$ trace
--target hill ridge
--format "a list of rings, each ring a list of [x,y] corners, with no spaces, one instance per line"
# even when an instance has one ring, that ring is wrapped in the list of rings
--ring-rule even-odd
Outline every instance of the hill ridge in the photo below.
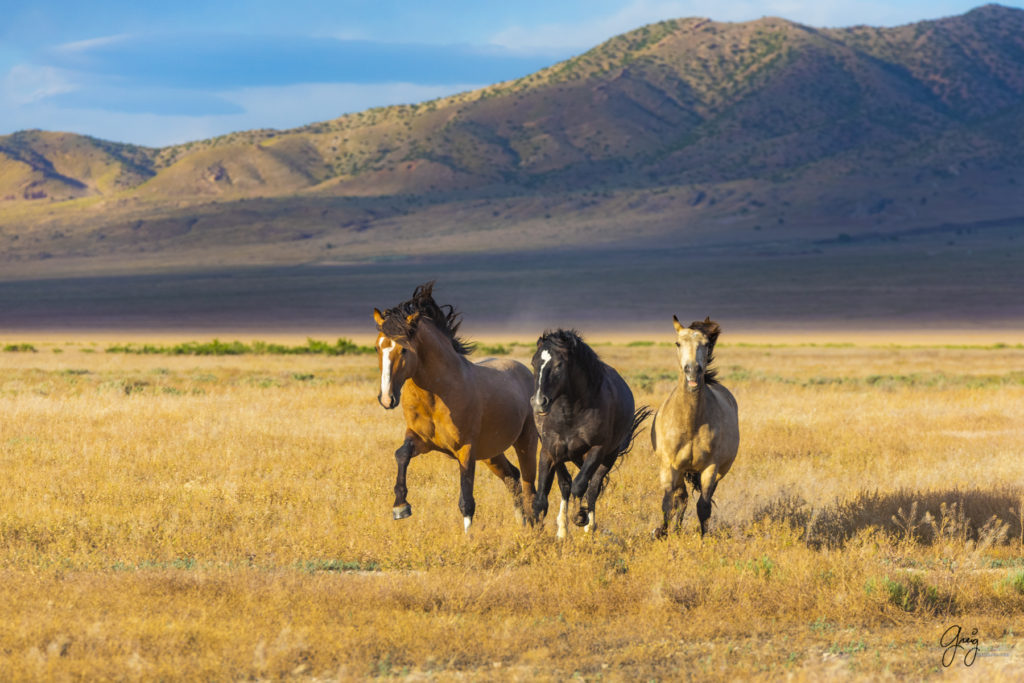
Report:
[[[389,242],[399,233],[421,240],[488,242],[476,230],[509,236],[510,244],[533,240],[545,222],[561,222],[556,231],[569,243],[590,232],[603,242],[656,234],[683,241],[713,232],[790,225],[808,234],[826,225],[865,231],[888,219],[922,226],[944,222],[959,193],[986,198],[977,220],[1024,215],[1020,197],[1009,188],[1024,161],[1024,10],[987,4],[958,16],[891,27],[816,28],[773,17],[729,24],[698,17],[666,20],[635,29],[528,76],[421,103],[374,108],[286,130],[254,129],[163,148],[148,148],[62,133],[25,130],[0,139],[0,259],[32,259],[40,254],[92,256],[141,248],[181,250],[204,239],[222,247],[289,243],[306,234],[318,247],[296,250],[312,260],[325,258],[326,244],[354,257],[401,248]],[[261,228],[225,229],[247,217],[253,201],[269,208]],[[141,246],[139,220],[144,225],[191,225],[187,232],[162,227],[155,234],[172,236]],[[462,228],[447,226],[441,216],[473,216]],[[617,210],[629,229],[615,226],[610,216]]]

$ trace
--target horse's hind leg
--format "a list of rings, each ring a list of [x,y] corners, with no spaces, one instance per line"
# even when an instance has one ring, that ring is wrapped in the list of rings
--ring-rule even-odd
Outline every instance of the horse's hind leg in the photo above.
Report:
[[[507,460],[503,453],[484,462],[490,470],[506,485],[513,497],[517,521],[521,524],[525,524],[526,520],[523,497],[523,487],[520,481],[520,471]]]
[[[584,527],[584,532],[590,532],[596,530],[596,501],[603,487],[605,478],[610,469],[609,465],[602,463],[593,474],[587,492],[587,509],[588,519],[587,523]]]
[[[707,522],[711,515],[712,505],[712,497],[720,477],[718,476],[717,467],[713,465],[704,470],[701,474],[701,495],[697,502],[697,511],[702,537],[707,533]]]
[[[521,478],[525,511],[533,511],[536,492],[535,482],[538,476],[538,446],[539,438],[531,413],[525,422],[522,432],[513,444],[521,472]]]
[[[594,474],[602,464],[604,450],[602,446],[593,446],[587,452],[576,476],[573,480],[570,495],[577,500],[577,508],[574,518],[574,523],[578,526],[585,526],[589,521],[589,516],[583,504],[583,498],[587,492]]]
[[[407,469],[412,458],[421,453],[426,452],[426,445],[412,431],[407,431],[405,440],[402,445],[396,450],[395,455],[397,466],[396,482],[394,487],[395,497],[392,513],[395,520],[407,518],[412,515],[411,505],[407,502],[406,498],[408,491],[406,483]]]

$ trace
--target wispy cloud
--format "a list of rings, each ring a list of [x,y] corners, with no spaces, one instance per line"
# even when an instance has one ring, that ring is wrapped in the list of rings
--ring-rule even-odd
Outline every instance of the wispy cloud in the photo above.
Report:
[[[72,50],[67,44],[42,52],[36,59],[47,66],[149,86],[219,89],[230,87],[280,86],[301,83],[411,83],[433,85],[463,82],[490,82],[518,77],[547,66],[547,57],[497,50],[492,46],[402,44],[321,37],[197,33],[193,34],[126,36],[75,43]]]
[[[74,82],[71,74],[55,67],[26,64],[19,64],[12,67],[0,82],[0,100],[5,101],[12,105],[25,105],[63,94],[73,92],[79,88]]]
[[[51,49],[56,52],[73,53],[84,52],[113,45],[122,42],[128,41],[132,39],[131,34],[120,34],[71,42],[60,44]]]
[[[248,128],[289,128],[376,106],[419,102],[522,76],[548,65],[552,59],[534,54],[515,53],[498,46],[400,44],[321,37],[191,33],[150,35],[122,34],[65,43],[35,51],[29,62],[16,66],[0,79],[0,133],[23,127],[46,127],[53,121],[64,120],[56,127],[123,141],[126,130],[143,127],[124,123],[128,120],[161,121],[148,136],[130,141],[153,145],[181,142],[199,129],[215,135]]]

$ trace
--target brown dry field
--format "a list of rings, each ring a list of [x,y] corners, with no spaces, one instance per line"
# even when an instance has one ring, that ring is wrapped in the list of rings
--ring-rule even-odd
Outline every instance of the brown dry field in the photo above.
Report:
[[[860,338],[856,344],[800,344],[810,337],[731,338],[727,329],[716,353],[722,378],[740,404],[741,449],[733,469],[718,488],[710,535],[701,541],[692,504],[682,533],[656,543],[649,535],[661,513],[657,469],[646,433],[616,471],[598,506],[598,533],[555,541],[553,518],[538,528],[517,528],[505,488],[485,470],[476,478],[477,515],[471,534],[462,534],[455,463],[435,453],[415,460],[410,469],[411,519],[390,520],[395,450],[402,436],[403,418],[376,405],[376,364],[372,356],[140,356],[104,353],[106,342],[124,340],[121,333],[3,335],[0,344],[32,343],[37,351],[0,351],[0,605],[0,668],[5,679],[484,679],[694,680],[954,677],[1020,681],[1024,673],[1024,350],[1003,331],[981,336]],[[621,371],[642,403],[657,405],[676,381],[670,344],[633,345],[592,333],[601,356]],[[947,669],[939,639],[954,624],[978,640],[977,657],[966,666],[964,648]],[[526,361],[529,346],[513,346],[513,357]],[[843,342],[839,333],[813,341]]]

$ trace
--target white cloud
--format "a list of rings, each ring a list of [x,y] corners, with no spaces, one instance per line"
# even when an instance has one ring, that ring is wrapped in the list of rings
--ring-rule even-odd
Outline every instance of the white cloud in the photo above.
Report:
[[[118,34],[109,36],[70,42],[55,46],[53,49],[60,52],[73,53],[85,52],[110,45],[127,41],[131,38],[131,34]]]
[[[11,68],[0,83],[0,100],[8,106],[20,106],[43,100],[56,95],[73,92],[78,89],[70,73],[54,67],[19,64]]]

